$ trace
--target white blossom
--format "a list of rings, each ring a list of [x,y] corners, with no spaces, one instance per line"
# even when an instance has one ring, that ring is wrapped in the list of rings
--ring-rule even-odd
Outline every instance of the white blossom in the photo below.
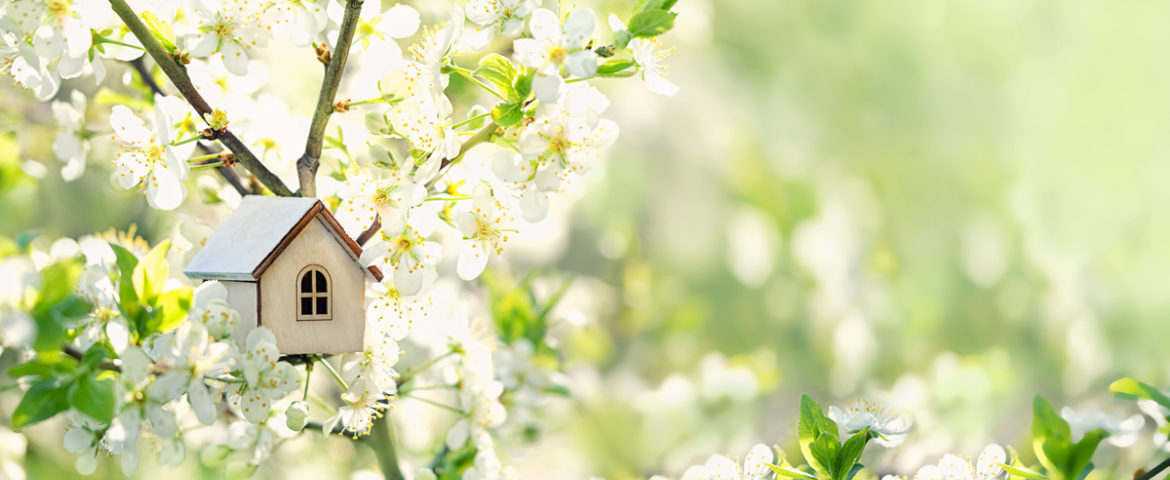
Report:
[[[265,420],[273,408],[274,402],[298,387],[298,375],[295,368],[290,364],[279,361],[280,354],[273,334],[265,327],[257,327],[247,334],[246,349],[242,356],[243,369],[245,384],[237,399],[239,409],[244,417],[252,423],[259,423]]]
[[[532,12],[528,23],[532,37],[514,40],[515,59],[521,64],[538,70],[531,86],[538,100],[544,103],[556,102],[564,83],[561,71],[562,67],[570,77],[589,78],[596,73],[598,56],[594,51],[585,48],[592,37],[596,24],[596,18],[593,12],[587,9],[577,10],[569,15],[562,26],[556,14],[544,8],[538,8]]]
[[[177,107],[173,102],[183,102],[176,98],[158,96],[154,110],[153,131],[147,129],[143,121],[125,106],[115,105],[109,119],[114,132],[114,136],[122,142],[122,150],[116,155],[115,172],[119,184],[124,190],[137,186],[145,189],[147,200],[152,207],[163,210],[171,210],[179,206],[186,196],[186,187],[183,181],[187,178],[189,169],[186,161],[195,146],[192,141],[182,145],[172,145],[171,121],[167,112],[168,107]]]
[[[244,75],[248,74],[249,52],[252,48],[265,45],[271,33],[266,29],[257,3],[244,0],[193,0],[193,10],[199,24],[195,32],[187,36],[187,46],[195,57],[208,57],[215,53],[221,53],[223,63],[228,70],[236,75]]]
[[[240,325],[240,314],[228,304],[228,296],[226,287],[218,281],[207,281],[195,288],[193,305],[189,313],[189,321],[196,321],[205,326],[208,334],[217,341],[230,337]]]
[[[629,46],[635,63],[640,67],[642,80],[646,86],[651,92],[666,96],[672,96],[677,93],[679,88],[669,80],[668,68],[663,62],[673,49],[660,50],[661,42],[658,37],[631,39]],[[609,25],[613,31],[626,30],[626,25],[614,14],[610,14],[608,21]]]
[[[294,45],[305,46],[314,41],[327,28],[329,20],[326,8],[326,2],[314,0],[279,0],[270,7],[275,22],[279,30],[293,40]]]
[[[478,26],[470,34],[469,43],[478,50],[487,44],[495,34],[499,34],[510,37],[514,37],[522,31],[525,19],[537,8],[538,2],[531,0],[469,0],[464,7],[466,19]]]
[[[1106,440],[1115,447],[1124,448],[1133,445],[1137,440],[1145,423],[1144,417],[1140,414],[1136,414],[1126,417],[1092,408],[1079,410],[1075,410],[1066,406],[1061,411],[1061,415],[1069,424],[1074,436],[1079,437],[1092,430],[1103,429],[1110,434]]]
[[[937,465],[928,465],[921,468],[915,476],[913,480],[1002,480],[1007,478],[1007,473],[1000,464],[1005,463],[1007,459],[1005,451],[999,445],[991,444],[983,450],[974,466],[969,459],[962,458],[951,454],[945,455]]]
[[[851,435],[866,428],[876,437],[875,441],[886,447],[896,447],[904,441],[913,423],[909,417],[895,413],[886,407],[866,400],[858,398],[847,401],[843,407],[833,406],[829,408],[828,416],[845,432]]]
[[[171,370],[164,375],[164,379],[183,385],[182,390],[186,392],[188,401],[200,422],[209,426],[215,419],[214,398],[224,386],[218,378],[227,377],[237,362],[234,345],[226,342],[215,342],[202,323],[188,321],[172,332],[165,335],[165,346],[159,358],[159,362],[170,366]]]
[[[338,423],[339,423],[356,438],[360,436],[368,435],[374,421],[381,417],[388,405],[385,401],[389,398],[370,378],[360,377],[350,384],[348,388],[340,397],[346,403],[338,409],[335,415],[323,422],[323,431],[332,432]]]
[[[484,185],[478,185],[475,190],[470,209],[458,213],[456,219],[458,227],[464,236],[463,246],[458,259],[457,270],[459,277],[465,280],[471,280],[479,276],[483,271],[491,254],[502,255],[503,246],[512,230],[512,217],[506,208],[493,198],[489,189]]]
[[[737,463],[739,458],[730,458],[726,456],[717,454],[713,455],[701,466],[692,467],[683,473],[683,480],[692,480],[724,479],[731,480],[761,480],[772,477],[773,473],[767,464],[772,462],[774,454],[770,448],[762,444],[755,444],[743,459],[742,463]]]
[[[52,102],[51,107],[59,129],[53,144],[53,150],[58,159],[66,163],[61,170],[62,178],[68,182],[75,180],[84,173],[86,158],[89,152],[85,117],[86,105],[85,96],[79,91],[75,90],[70,93],[70,102]]]

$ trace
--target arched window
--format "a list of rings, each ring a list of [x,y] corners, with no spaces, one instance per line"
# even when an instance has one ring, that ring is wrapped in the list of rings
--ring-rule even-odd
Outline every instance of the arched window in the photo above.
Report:
[[[331,320],[331,288],[329,275],[323,268],[317,265],[311,265],[304,268],[299,275],[298,289],[299,293],[299,300],[297,310],[297,321],[314,321]]]

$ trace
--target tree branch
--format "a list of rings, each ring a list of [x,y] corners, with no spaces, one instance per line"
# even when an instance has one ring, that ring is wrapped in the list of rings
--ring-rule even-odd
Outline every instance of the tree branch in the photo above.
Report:
[[[143,83],[155,94],[166,95],[150,73],[146,67],[142,56],[128,62],[138,74]],[[239,176],[231,167],[221,165],[214,168],[242,197],[251,193],[242,183]],[[214,150],[203,141],[198,141],[197,146],[201,151],[207,154],[212,154],[219,152]]]
[[[195,88],[183,67],[178,64],[170,54],[158,41],[150,30],[124,0],[109,0],[113,10],[123,21],[143,46],[152,59],[156,62],[182,95],[201,117],[214,111]],[[261,183],[275,194],[283,196],[292,196],[291,192],[276,175],[266,168],[244,143],[229,130],[222,133],[219,138],[220,142],[235,154],[235,158],[258,179]]]
[[[399,466],[394,443],[394,434],[388,413],[381,418],[374,421],[369,438],[369,445],[374,452],[380,467],[386,480],[403,480],[404,476]]]
[[[324,131],[330,117],[334,110],[334,100],[340,85],[341,79],[364,0],[348,0],[339,32],[336,46],[326,67],[314,115],[312,119],[304,153],[297,161],[297,168],[301,197],[316,197],[315,179],[323,144]]]

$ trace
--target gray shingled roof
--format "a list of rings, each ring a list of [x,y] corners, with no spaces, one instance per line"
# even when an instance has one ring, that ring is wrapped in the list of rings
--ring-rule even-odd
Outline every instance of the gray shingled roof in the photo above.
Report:
[[[320,201],[314,198],[265,196],[250,195],[244,197],[237,209],[225,220],[190,262],[184,272],[190,279],[212,279],[238,281],[255,281],[263,272],[258,269],[270,255],[278,255],[280,251],[275,251],[285,238],[299,233],[298,225],[303,226],[302,220],[308,215],[323,215],[334,236],[351,255],[356,263],[362,250],[344,231]],[[368,272],[379,281],[382,275],[375,267]]]

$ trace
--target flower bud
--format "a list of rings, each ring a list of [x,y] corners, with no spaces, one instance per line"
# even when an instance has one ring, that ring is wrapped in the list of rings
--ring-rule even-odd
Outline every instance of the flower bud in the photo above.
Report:
[[[308,410],[308,404],[304,401],[294,401],[288,408],[285,413],[286,417],[286,426],[293,431],[301,431],[305,426],[307,422]]]

